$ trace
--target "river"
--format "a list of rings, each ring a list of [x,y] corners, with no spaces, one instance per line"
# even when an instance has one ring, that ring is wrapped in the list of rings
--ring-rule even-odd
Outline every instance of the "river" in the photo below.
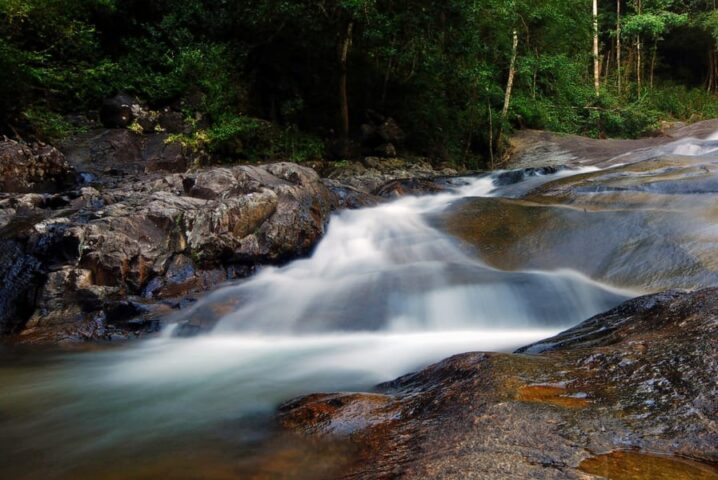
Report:
[[[350,454],[319,445],[300,445],[275,433],[272,416],[278,404],[293,397],[314,392],[363,390],[456,353],[471,351],[507,351],[552,335],[647,290],[639,284],[628,287],[571,267],[571,262],[536,267],[501,269],[475,249],[438,229],[436,219],[455,203],[473,198],[513,199],[548,182],[566,181],[600,172],[593,166],[546,175],[536,174],[507,185],[497,181],[501,173],[454,180],[449,192],[420,197],[406,197],[375,207],[339,213],[332,218],[326,235],[310,257],[279,267],[267,267],[250,279],[218,289],[175,317],[160,337],[111,348],[73,352],[7,350],[0,352],[0,478],[275,478],[318,478],[328,471],[316,455],[325,460]],[[667,154],[711,159],[717,146],[709,141],[686,141],[646,156],[644,160]],[[186,338],[187,325],[198,326],[207,333]],[[267,465],[283,465],[279,474]],[[278,452],[289,452],[277,460]]]

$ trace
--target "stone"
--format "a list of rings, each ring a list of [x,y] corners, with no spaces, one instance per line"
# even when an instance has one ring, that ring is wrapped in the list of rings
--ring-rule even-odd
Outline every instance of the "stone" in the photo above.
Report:
[[[57,192],[70,187],[75,184],[77,178],[74,170],[68,163],[61,152],[52,146],[40,143],[26,144],[10,140],[0,141],[0,192],[22,193],[37,192]]]
[[[188,159],[184,148],[181,143],[176,141],[168,142],[167,136],[163,135],[154,135],[149,138],[145,144],[143,151],[143,156],[146,163],[145,168],[145,172],[163,172],[178,173],[186,171],[188,164]]]
[[[11,240],[0,240],[0,286],[0,335],[6,335],[18,332],[32,313],[34,306],[34,297],[42,282],[43,274],[42,265],[38,259],[26,253],[18,242]]]
[[[237,275],[249,274],[256,265],[280,263],[308,253],[323,235],[330,214],[337,205],[336,198],[314,170],[294,164],[280,163],[261,166],[212,167],[187,174],[170,174],[160,178],[151,176],[101,191],[87,186],[75,196],[76,212],[62,217],[41,207],[46,200],[41,197],[25,198],[26,208],[37,212],[42,219],[25,227],[26,249],[39,259],[38,265],[53,266],[44,286],[35,306],[30,302],[28,315],[33,313],[20,339],[26,342],[80,341],[106,338],[110,335],[131,335],[156,329],[155,310],[147,310],[155,302],[205,291]],[[11,222],[19,204],[14,200],[14,208],[5,209]],[[141,306],[123,304],[133,297],[141,298]],[[8,261],[9,268],[22,271],[23,266]],[[139,320],[130,324],[121,318],[134,316]],[[13,324],[19,329],[25,318]],[[17,285],[25,285],[19,275]]]
[[[718,433],[714,419],[718,417],[718,341],[718,289],[713,288],[691,293],[671,292],[635,299],[552,338],[521,349],[517,354],[471,353],[456,355],[420,371],[377,386],[372,393],[315,394],[292,400],[279,407],[278,420],[284,428],[311,438],[350,440],[358,450],[344,475],[351,478],[464,478],[469,474],[479,479],[530,478],[585,478],[581,471],[592,452],[638,449],[666,456],[673,455],[707,462],[706,469],[718,459]]]

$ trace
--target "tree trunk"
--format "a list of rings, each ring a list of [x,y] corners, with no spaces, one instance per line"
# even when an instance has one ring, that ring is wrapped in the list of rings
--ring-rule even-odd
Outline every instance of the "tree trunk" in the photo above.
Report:
[[[516,69],[516,64],[518,48],[518,42],[519,42],[517,30],[515,28],[513,31],[512,54],[510,63],[509,72],[502,113],[502,119],[505,120],[508,114]]]
[[[715,80],[716,82],[715,73],[715,62],[716,58],[715,54],[715,50],[709,50],[708,55],[708,64],[709,68],[708,75],[706,83],[707,83],[707,90],[710,94],[715,88]]]
[[[637,89],[639,97],[641,95],[642,87],[642,69],[643,65],[642,58],[642,50],[641,39],[640,35],[636,35],[636,61],[637,59],[636,69]],[[637,0],[637,12],[640,16],[642,12],[642,7],[641,0]]]
[[[657,44],[658,40],[654,38],[654,43],[653,45],[651,62],[650,71],[650,87],[652,91],[654,84],[654,76],[657,57]]]
[[[348,92],[347,86],[348,68],[347,69],[348,56],[351,46],[354,23],[349,22],[339,47],[339,62],[340,70],[339,87],[341,127],[341,131],[342,137],[346,139],[349,133],[349,115]]]
[[[617,81],[617,85],[618,95],[620,95],[622,90],[621,65],[621,0],[617,0],[616,3],[617,7],[616,42],[616,63]]]
[[[636,45],[636,73],[637,87],[638,95],[640,96],[642,89],[642,60],[641,43],[640,36],[637,36]]]
[[[594,69],[594,85],[596,96],[600,96],[600,70],[599,47],[598,5],[598,0],[593,0],[593,47]]]
[[[490,165],[490,169],[494,170],[494,140],[493,135],[494,137],[493,124],[493,115],[490,101],[487,96],[487,101],[489,120],[489,145]]]

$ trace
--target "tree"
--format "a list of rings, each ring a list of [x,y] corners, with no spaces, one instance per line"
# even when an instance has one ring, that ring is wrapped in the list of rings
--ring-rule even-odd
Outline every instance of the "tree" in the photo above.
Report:
[[[593,53],[594,75],[594,87],[596,96],[600,96],[600,68],[599,45],[599,32],[598,9],[598,0],[593,0]]]

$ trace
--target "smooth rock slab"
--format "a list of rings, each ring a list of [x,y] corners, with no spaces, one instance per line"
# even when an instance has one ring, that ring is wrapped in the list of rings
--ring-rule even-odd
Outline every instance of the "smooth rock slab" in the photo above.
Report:
[[[293,400],[279,407],[279,421],[285,428],[312,437],[349,439],[360,451],[343,478],[362,479],[390,478],[485,479],[526,478],[563,479],[587,478],[577,467],[588,457],[618,449],[637,448],[661,454],[686,456],[709,463],[718,460],[718,381],[718,288],[691,293],[674,292],[636,299],[592,319],[567,332],[522,351],[542,351],[541,355],[470,353],[454,356],[423,370],[377,386],[373,393],[319,394]]]

